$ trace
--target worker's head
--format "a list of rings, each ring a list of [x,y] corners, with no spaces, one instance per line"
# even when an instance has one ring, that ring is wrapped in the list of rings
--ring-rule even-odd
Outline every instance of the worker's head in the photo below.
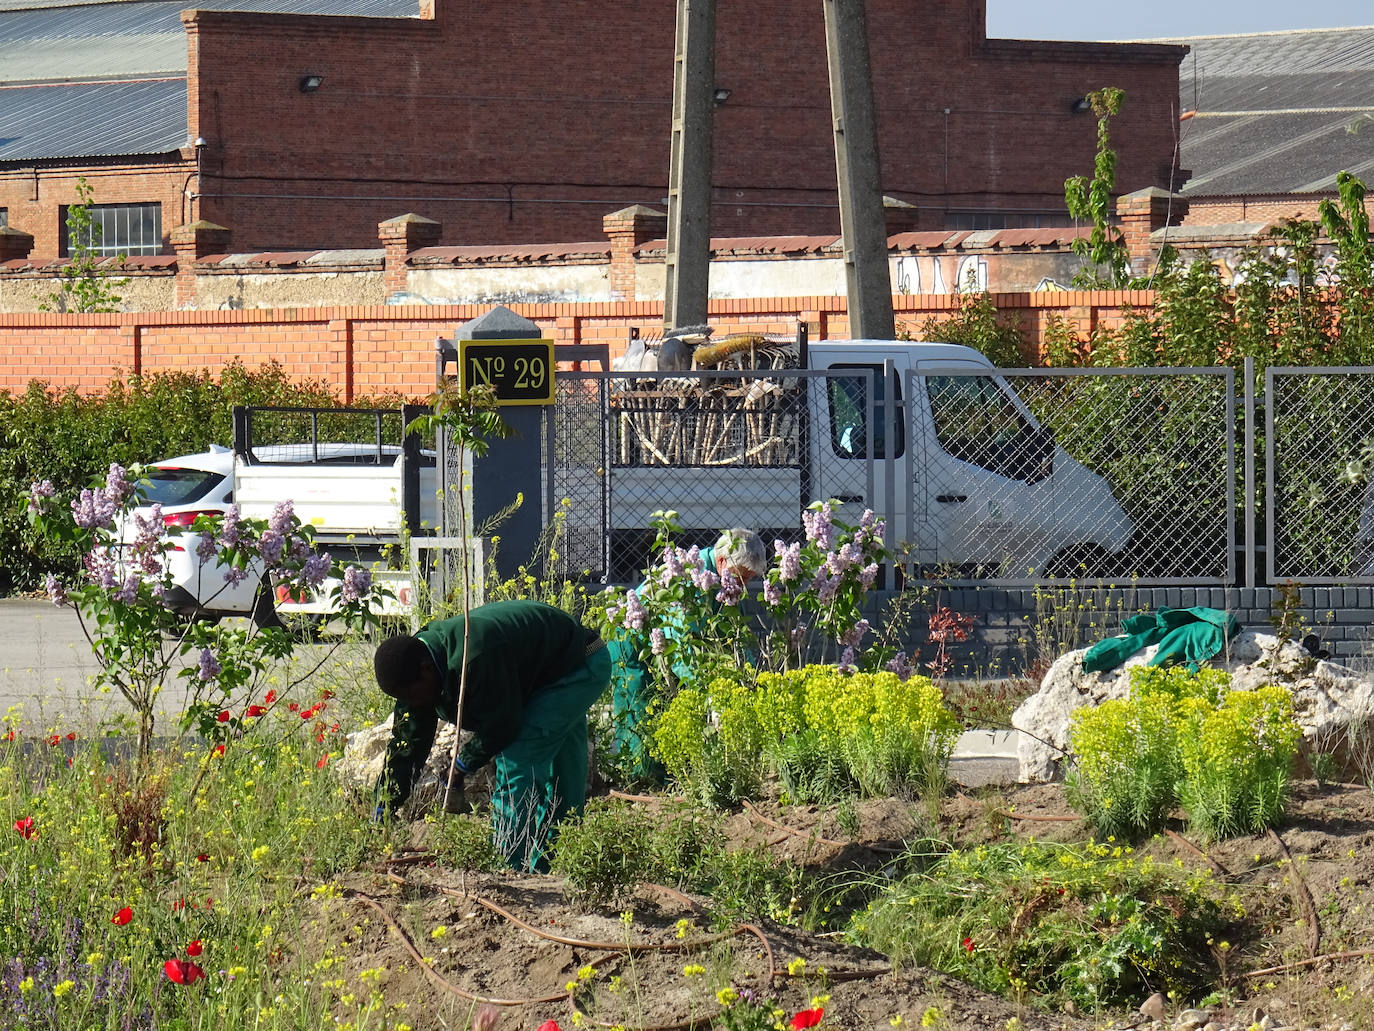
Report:
[[[723,532],[714,547],[716,570],[719,576],[729,572],[744,584],[765,572],[768,564],[766,551],[762,539],[753,531],[742,528],[734,528]]]
[[[409,635],[398,635],[384,640],[377,648],[374,657],[374,671],[379,688],[387,695],[400,701],[424,705],[433,705],[438,699],[440,683],[437,669],[428,647],[419,638]]]

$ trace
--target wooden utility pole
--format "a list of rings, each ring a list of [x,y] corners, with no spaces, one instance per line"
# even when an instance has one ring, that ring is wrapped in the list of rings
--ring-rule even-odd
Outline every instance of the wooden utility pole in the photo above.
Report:
[[[711,178],[713,145],[715,0],[677,0],[665,283],[664,330],[707,323],[712,193]]]
[[[876,126],[868,48],[864,0],[823,0],[824,8],[843,254],[845,267],[851,339],[894,339],[895,331]]]

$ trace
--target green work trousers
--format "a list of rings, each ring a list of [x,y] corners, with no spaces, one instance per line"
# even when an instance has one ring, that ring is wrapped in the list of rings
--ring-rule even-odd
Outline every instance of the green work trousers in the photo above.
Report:
[[[493,839],[511,867],[520,871],[548,871],[547,843],[557,823],[571,813],[580,813],[585,803],[588,768],[587,712],[610,684],[611,659],[607,648],[601,648],[573,671],[534,694],[526,704],[522,726],[516,738],[495,757],[495,780],[492,800]]]

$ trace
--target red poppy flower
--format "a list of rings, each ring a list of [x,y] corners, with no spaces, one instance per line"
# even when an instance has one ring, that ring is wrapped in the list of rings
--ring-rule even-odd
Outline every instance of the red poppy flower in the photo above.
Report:
[[[269,705],[276,701],[277,697],[277,693],[274,689],[270,689],[267,693],[264,699],[265,704]]]
[[[71,757],[67,757],[66,764],[68,767],[72,767],[74,765],[74,761]]]
[[[320,691],[319,696],[321,700],[328,700],[334,697],[335,693],[330,689],[327,688]]]
[[[232,718],[230,712],[226,710],[220,710],[216,716],[216,720],[221,723],[227,723]]]
[[[131,907],[125,906],[117,911],[111,918],[111,923],[120,926],[124,926],[131,922],[133,915]]]
[[[814,1009],[801,1010],[792,1017],[789,1025],[793,1031],[799,1031],[817,1026],[821,1022],[824,1012],[823,1008],[812,1008]]]
[[[77,735],[75,731],[70,732],[65,736],[67,741],[74,741],[77,739]]]
[[[61,735],[53,734],[48,737],[48,744],[51,746],[55,746],[59,744],[61,740]]]
[[[324,753],[317,762],[317,769],[322,769],[327,766],[329,759],[328,753]]]
[[[205,909],[209,910],[213,907],[214,901],[213,897],[207,897],[205,903]],[[237,948],[237,946],[234,947]]]
[[[171,907],[173,912],[181,911],[186,907],[187,901],[184,897],[174,902]]]
[[[197,957],[201,955],[203,951],[203,945],[200,939],[196,939],[189,943],[186,948],[187,955],[191,957]]]
[[[212,751],[212,755],[216,757],[221,757],[225,754],[226,746],[223,744],[218,744]]]
[[[15,820],[13,826],[14,830],[27,840],[32,838],[36,832],[34,819],[30,816]]]
[[[203,853],[196,855],[196,861],[203,863],[209,861],[210,857],[208,854]]]
[[[255,704],[249,706],[245,712],[245,718],[252,718],[259,717],[265,714],[267,710],[264,706]]]
[[[206,977],[204,970],[194,963],[188,960],[171,959],[164,963],[164,971],[169,980],[177,984],[189,986],[198,980]]]
[[[561,1031],[561,1029],[556,1021],[552,1020],[548,1020],[539,1026],[538,1031]]]
[[[11,729],[0,737],[0,740],[7,741],[14,741],[16,736],[15,730]]]
[[[318,710],[318,706],[313,706],[300,712],[300,716],[302,720],[308,720],[314,717]]]
[[[300,707],[298,703],[294,702],[288,704],[288,711],[295,713],[300,711]]]
[[[975,952],[975,941],[970,937],[965,937],[962,941],[962,945],[965,950],[970,953]]]

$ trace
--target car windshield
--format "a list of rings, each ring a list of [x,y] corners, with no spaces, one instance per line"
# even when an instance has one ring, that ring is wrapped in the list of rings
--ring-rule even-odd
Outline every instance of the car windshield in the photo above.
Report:
[[[165,506],[182,505],[198,501],[225,479],[224,475],[204,470],[173,467],[153,467],[146,472],[150,481],[144,492],[147,504],[159,503]]]

